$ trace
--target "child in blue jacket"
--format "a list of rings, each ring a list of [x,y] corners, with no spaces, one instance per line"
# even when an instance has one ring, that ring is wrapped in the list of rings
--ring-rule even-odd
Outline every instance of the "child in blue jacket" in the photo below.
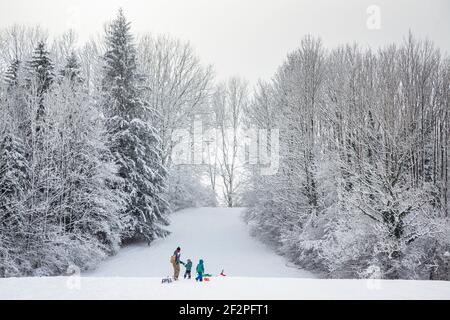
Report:
[[[204,268],[204,264],[202,259],[200,259],[198,264],[196,268],[197,274],[197,278],[194,280],[199,281],[203,281]]]

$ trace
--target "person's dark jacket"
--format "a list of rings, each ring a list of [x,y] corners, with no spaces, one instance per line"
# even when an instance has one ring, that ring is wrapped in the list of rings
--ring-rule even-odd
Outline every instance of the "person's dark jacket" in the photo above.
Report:
[[[185,263],[183,263],[185,267],[186,269],[186,271],[191,271],[192,267],[192,261],[190,260],[188,260],[187,263],[184,264]]]
[[[178,264],[180,264],[180,256],[181,256],[180,252],[179,252],[176,250],[175,250],[173,255],[176,257],[175,263]]]

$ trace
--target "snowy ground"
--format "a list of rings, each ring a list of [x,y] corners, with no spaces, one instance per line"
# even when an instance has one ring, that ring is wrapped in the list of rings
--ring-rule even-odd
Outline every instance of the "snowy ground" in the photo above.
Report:
[[[383,281],[373,282],[361,280],[336,280],[285,278],[254,278],[246,277],[212,278],[210,282],[197,283],[193,281],[183,280],[170,284],[160,284],[160,278],[92,278],[92,277],[76,279],[65,277],[52,278],[6,279],[0,281],[0,299],[182,299],[197,300],[222,299],[226,300],[303,299],[450,299],[450,284],[445,282],[415,281]]]
[[[241,219],[242,209],[214,208],[197,208],[179,211],[171,216],[171,224],[168,228],[172,233],[168,238],[156,240],[150,247],[144,244],[125,248],[116,256],[110,259],[93,272],[87,272],[85,276],[107,277],[111,276],[130,277],[159,277],[171,275],[173,270],[169,260],[175,249],[179,246],[181,247],[181,260],[191,259],[195,267],[199,259],[203,259],[205,263],[205,272],[218,275],[224,268],[226,275],[244,277],[294,277],[309,278],[314,277],[311,273],[291,267],[287,267],[285,259],[277,255],[269,248],[249,235],[248,229]],[[183,265],[180,270],[184,272]]]
[[[331,280],[316,279],[311,273],[287,266],[285,259],[275,254],[267,247],[249,236],[247,227],[240,219],[242,209],[206,208],[182,210],[172,216],[171,235],[167,238],[156,241],[151,246],[137,245],[123,249],[118,255],[107,260],[96,270],[84,273],[81,277],[23,278],[0,279],[0,299],[450,299],[450,282],[432,281]],[[197,283],[193,280],[182,280],[169,284],[161,284],[161,278],[171,274],[170,256],[177,246],[182,247],[182,261],[191,258],[195,265],[199,258],[205,259],[206,273],[218,274],[224,268],[227,277],[212,277],[210,282]]]

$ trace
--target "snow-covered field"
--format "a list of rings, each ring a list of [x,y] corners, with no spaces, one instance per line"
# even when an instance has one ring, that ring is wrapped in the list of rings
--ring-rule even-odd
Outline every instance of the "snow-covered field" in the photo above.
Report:
[[[136,245],[123,249],[118,255],[107,260],[98,269],[84,273],[80,276],[41,278],[12,278],[0,280],[0,299],[450,299],[450,282],[436,281],[338,280],[317,279],[309,272],[287,266],[285,259],[273,253],[271,249],[249,236],[247,227],[240,218],[243,209],[207,208],[182,210],[172,215],[171,234],[168,238],[158,240],[150,246]],[[182,280],[169,284],[161,284],[161,278],[170,275],[172,270],[169,260],[171,254],[178,245],[182,248],[182,260],[191,259],[195,266],[199,258],[205,259],[205,268],[207,273],[218,274],[224,268],[227,277],[212,277],[209,282],[197,283],[193,280]]]
[[[196,283],[192,280],[182,280],[176,283],[162,285],[159,278],[132,278],[128,277],[112,278],[91,278],[72,279],[65,277],[49,278],[9,279],[1,280],[0,289],[0,299],[181,299],[204,300],[213,299],[236,300],[245,299],[249,300],[280,299],[450,299],[450,284],[442,281],[384,281],[373,282],[362,280],[331,280],[317,279],[238,277],[212,278],[210,282]]]
[[[193,261],[194,269],[199,259],[205,260],[205,272],[213,274],[219,274],[223,268],[228,276],[251,277],[294,277],[309,278],[314,277],[311,273],[291,267],[287,267],[285,259],[274,254],[272,250],[250,236],[246,224],[241,220],[242,209],[236,208],[197,208],[179,211],[171,216],[171,224],[168,228],[172,233],[169,237],[155,241],[150,247],[145,244],[132,246],[124,249],[116,256],[104,263],[95,271],[86,273],[85,276],[107,277],[111,276],[132,277],[159,277],[171,275],[173,270],[169,260],[175,249],[179,246],[181,247],[181,260],[185,262],[188,257]],[[180,270],[184,272],[183,265]]]

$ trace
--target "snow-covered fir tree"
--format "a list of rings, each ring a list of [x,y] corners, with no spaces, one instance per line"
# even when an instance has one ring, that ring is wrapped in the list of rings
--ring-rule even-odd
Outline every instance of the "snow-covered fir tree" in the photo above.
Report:
[[[25,153],[25,147],[23,143],[11,130],[5,129],[1,134],[2,139],[0,142],[0,193],[1,197],[0,208],[7,211],[12,212],[11,208],[8,206],[8,202],[15,198],[21,197],[26,189],[27,181],[29,177],[29,167],[28,162],[24,155]]]
[[[44,42],[39,42],[35,50],[31,59],[27,64],[28,75],[27,77],[28,87],[36,97],[38,101],[38,106],[35,117],[37,121],[36,132],[39,134],[42,127],[40,123],[44,117],[45,110],[43,102],[45,94],[48,92],[54,80],[54,72],[53,74],[54,67],[49,53],[46,49]]]
[[[23,228],[26,223],[26,213],[24,203],[25,203],[28,187],[30,171],[28,162],[25,156],[25,146],[17,134],[9,128],[4,128],[0,135],[0,224],[0,277],[6,276],[10,274],[19,274],[17,265],[24,254],[19,249],[24,237]]]
[[[18,129],[16,133],[20,135],[22,140],[26,144],[26,137],[29,136],[30,126],[30,118],[29,109],[27,108],[25,99],[27,95],[26,80],[27,73],[22,62],[15,58],[14,60],[5,72],[4,80],[6,87],[6,101],[5,108],[7,108],[9,117],[18,123]]]
[[[144,239],[150,242],[156,238],[167,235],[162,226],[169,224],[166,217],[169,205],[163,197],[166,183],[166,170],[162,165],[160,145],[160,139],[152,124],[156,116],[155,112],[141,99],[141,93],[139,87],[139,79],[136,69],[136,51],[129,25],[121,9],[117,16],[106,31],[106,40],[107,50],[104,56],[105,62],[103,84],[103,108],[108,119],[107,126],[110,137],[110,148],[119,167],[118,175],[124,180],[123,189],[126,194],[126,208],[122,214],[122,239],[126,241],[136,239]]]
[[[32,82],[34,81],[37,83],[38,87],[37,93],[41,96],[49,89],[54,79],[54,75],[53,71],[54,67],[52,61],[51,61],[49,52],[46,49],[45,42],[39,42],[33,54],[32,58],[28,61],[27,68],[29,72],[29,76],[28,81]]]
[[[18,85],[19,79],[19,70],[21,66],[21,61],[17,59],[15,59],[8,68],[5,73],[4,79],[8,86],[10,87],[14,87]]]
[[[83,80],[81,76],[81,65],[78,58],[76,54],[73,50],[70,55],[67,57],[66,62],[63,68],[60,70],[59,75],[63,78],[67,79],[73,84],[80,84],[84,81]]]

